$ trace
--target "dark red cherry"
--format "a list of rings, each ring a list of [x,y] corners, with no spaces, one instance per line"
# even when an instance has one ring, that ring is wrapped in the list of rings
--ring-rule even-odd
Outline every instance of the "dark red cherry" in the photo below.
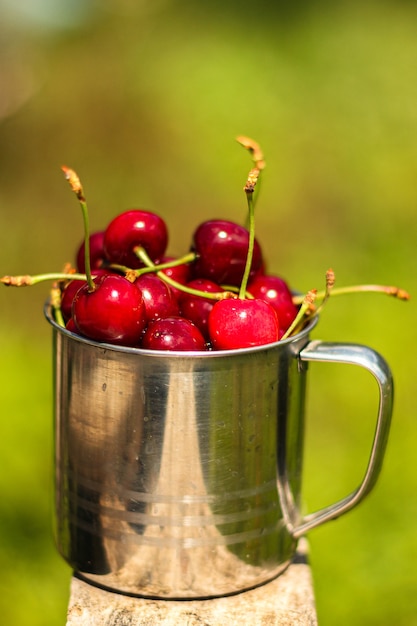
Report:
[[[184,318],[176,316],[166,318],[157,320],[149,325],[143,336],[142,347],[148,349],[170,351],[203,351],[207,350],[206,341],[196,326],[190,321]]]
[[[97,288],[90,293],[87,283],[77,291],[73,301],[72,316],[76,327],[81,335],[97,341],[127,346],[134,346],[138,344],[147,322],[145,306],[141,292],[136,285],[120,275],[112,274],[104,274],[93,280]]]
[[[217,301],[210,314],[208,324],[211,343],[214,350],[223,350],[245,348],[268,344],[279,340],[279,325],[277,316],[272,306],[263,300],[257,299],[243,299],[234,298]]]
[[[185,263],[171,267],[159,271],[161,271],[170,278],[181,284],[185,284],[189,281],[191,277],[191,273],[189,265]],[[161,259],[160,263],[164,263],[174,261],[176,257],[166,256]],[[178,289],[170,286],[171,290],[178,299],[182,292]]]
[[[161,279],[153,273],[148,273],[140,276],[136,279],[135,284],[141,291],[145,306],[148,322],[161,318],[168,317],[174,315],[179,315],[179,308],[178,301],[168,285]]]
[[[192,265],[193,276],[197,278],[206,278],[220,284],[240,286],[244,273],[248,251],[249,233],[247,229],[236,223],[224,220],[212,220],[202,223],[194,232],[192,244],[192,249],[197,253],[198,257]],[[262,255],[259,243],[255,240],[251,269],[252,276],[256,273],[262,263]]]
[[[61,311],[65,321],[67,321],[71,318],[72,314],[72,306],[73,300],[76,294],[80,287],[86,284],[87,280],[81,280],[75,279],[68,282],[63,291],[61,297]],[[110,273],[110,271],[106,269],[102,268],[103,269],[97,269],[93,271],[93,275],[97,276]]]
[[[296,317],[298,310],[293,301],[291,292],[285,280],[277,276],[271,275],[258,275],[248,284],[247,291],[255,297],[265,301],[272,305],[278,315],[280,330],[282,334],[286,331]]]
[[[73,333],[78,334],[79,332],[75,325],[73,318],[70,318],[66,323],[66,329]]]
[[[93,233],[89,236],[90,258],[91,269],[94,270],[102,267],[107,260],[104,250],[104,231],[100,231]],[[79,247],[76,257],[76,266],[79,273],[85,273],[85,241]]]
[[[181,315],[193,322],[199,329],[205,338],[209,341],[208,322],[208,317],[216,301],[215,300],[194,295],[182,291],[179,298]],[[187,287],[206,292],[213,293],[225,291],[221,287],[212,281],[200,278],[202,279],[195,279],[187,283]]]
[[[166,225],[163,219],[154,213],[139,209],[133,209],[120,214],[111,221],[105,231],[104,240],[104,247],[105,253],[110,262],[123,265],[132,268],[138,268],[143,265],[136,255],[134,249],[139,246],[144,248],[151,259],[155,262],[164,255],[168,241],[168,234]]]

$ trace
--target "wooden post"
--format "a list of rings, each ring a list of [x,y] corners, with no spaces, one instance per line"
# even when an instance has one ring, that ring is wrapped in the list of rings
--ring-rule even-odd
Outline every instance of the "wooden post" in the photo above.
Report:
[[[135,598],[107,591],[94,586],[74,576],[71,582],[71,593],[69,605],[67,626],[236,626],[317,626],[317,621],[311,571],[307,561],[307,546],[303,539],[293,561],[283,574],[272,581],[254,589],[231,596],[206,600],[184,600],[178,601]]]

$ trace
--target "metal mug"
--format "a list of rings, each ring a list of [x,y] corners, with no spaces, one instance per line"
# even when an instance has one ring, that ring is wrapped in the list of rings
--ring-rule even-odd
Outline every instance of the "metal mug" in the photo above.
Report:
[[[78,336],[57,325],[48,305],[45,311],[53,332],[55,419],[56,537],[59,552],[77,573],[89,582],[123,593],[165,599],[191,599],[217,597],[242,591],[272,580],[287,567],[295,553],[298,539],[307,531],[352,509],[367,495],[375,483],[382,464],[392,412],[392,377],[386,361],[369,347],[340,343],[325,343],[308,339],[315,322],[294,337],[269,345],[247,349],[203,353],[153,351],[102,344]],[[371,372],[379,384],[379,403],[375,434],[365,475],[357,490],[334,504],[303,517],[300,507],[307,366],[309,361],[357,364]]]

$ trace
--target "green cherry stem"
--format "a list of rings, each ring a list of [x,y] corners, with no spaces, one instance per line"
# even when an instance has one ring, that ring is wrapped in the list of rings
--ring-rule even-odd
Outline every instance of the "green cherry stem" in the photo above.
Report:
[[[389,286],[369,284],[357,285],[335,288],[331,292],[331,296],[363,292],[372,292],[380,293],[406,301],[410,299],[409,293],[403,289],[393,286]],[[296,305],[300,304],[303,300],[303,296],[294,296],[293,301]],[[317,299],[324,299],[326,296],[326,291],[317,292]]]
[[[137,272],[138,276],[148,273],[155,272],[156,267],[158,271],[175,267],[179,265],[187,264],[195,261],[197,256],[195,252],[190,252],[182,257],[174,260],[165,262],[166,263],[161,263],[157,265],[153,264],[144,268],[140,268]]]
[[[314,302],[316,298],[317,294],[316,290],[310,290],[307,294],[303,296],[300,308],[295,318],[290,326],[282,337],[281,341],[296,333],[300,327],[304,324],[305,319],[312,309]]]
[[[214,300],[219,300],[236,297],[233,293],[227,291],[217,292],[206,292],[192,288],[178,282],[166,275],[163,271],[159,271],[160,265],[155,265],[152,261],[143,247],[139,246],[135,248],[135,252],[138,257],[146,266],[149,270],[154,272],[163,281],[170,286],[189,294]],[[131,276],[139,277],[143,271],[142,269],[128,271],[126,276],[129,280]]]
[[[253,168],[249,174],[244,190],[246,194],[248,207],[248,224],[249,236],[248,249],[245,268],[239,292],[239,298],[244,300],[250,274],[252,262],[255,237],[255,229],[254,204],[253,195],[256,184],[259,178],[260,170],[257,168]]]
[[[50,291],[50,304],[54,312],[54,319],[60,326],[65,328],[65,322],[62,314],[61,305],[61,299],[62,293],[58,282],[55,282],[52,287]]]
[[[248,150],[251,155],[253,163],[255,169],[259,172],[265,168],[265,161],[264,156],[259,144],[252,139],[246,136],[238,136],[236,140],[241,146]],[[258,178],[257,182],[256,191],[253,195],[253,204],[255,208],[259,196],[260,184],[261,180],[258,173]],[[246,225],[249,229],[249,220],[247,216]]]
[[[7,286],[21,287],[28,286],[32,286],[38,284],[38,283],[52,280],[52,281],[87,280],[86,274],[56,272],[58,273],[48,273],[36,275],[4,276],[0,279],[1,283]]]
[[[62,167],[65,177],[69,183],[72,190],[75,193],[81,207],[84,227],[84,235],[85,271],[87,279],[89,293],[95,291],[96,287],[92,277],[90,257],[90,250],[89,233],[90,235],[88,209],[82,186],[79,178],[75,171],[63,165]]]

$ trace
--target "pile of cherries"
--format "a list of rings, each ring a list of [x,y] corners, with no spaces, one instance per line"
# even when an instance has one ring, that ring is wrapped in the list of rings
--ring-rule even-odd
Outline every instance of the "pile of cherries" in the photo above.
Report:
[[[286,281],[279,276],[266,274],[263,252],[255,237],[254,216],[254,191],[265,162],[259,145],[244,136],[237,139],[252,154],[253,165],[244,188],[248,205],[248,227],[222,219],[213,219],[201,223],[192,235],[189,252],[182,258],[167,257],[168,229],[160,215],[141,209],[128,210],[116,216],[104,230],[89,234],[88,211],[81,183],[76,173],[66,166],[62,169],[81,206],[84,223],[84,239],[77,252],[75,267],[67,267],[63,273],[32,276],[4,276],[0,280],[4,285],[24,286],[52,279],[50,303],[57,323],[72,332],[95,341],[150,350],[187,351],[230,350],[270,344],[293,335],[300,331],[311,317],[320,311],[331,292],[378,291],[406,300],[410,297],[404,290],[376,285],[364,285],[334,290],[334,275],[331,269],[326,273],[326,288],[321,294],[321,301],[318,308],[314,303],[318,295],[314,289],[301,298],[293,296]]]
[[[132,209],[117,215],[105,230],[89,235],[89,254],[92,278],[92,286],[87,280],[75,279],[61,283],[61,296],[60,307],[65,325],[71,331],[96,341],[155,350],[222,350],[266,344],[279,340],[297,316],[298,307],[294,303],[290,289],[284,279],[263,273],[264,262],[260,245],[255,238],[245,297],[239,297],[248,255],[249,231],[244,227],[231,221],[216,219],[203,222],[194,232],[190,246],[191,252],[181,260],[166,256],[168,232],[164,219],[154,213],[139,209]],[[84,241],[76,254],[76,270],[79,275],[86,272]]]

